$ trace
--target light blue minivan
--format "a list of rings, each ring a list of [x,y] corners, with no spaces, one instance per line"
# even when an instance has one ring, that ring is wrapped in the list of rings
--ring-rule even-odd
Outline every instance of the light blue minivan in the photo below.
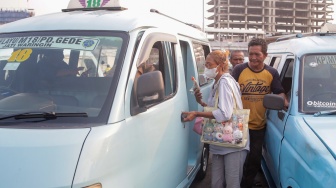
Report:
[[[298,34],[294,36],[280,39],[268,45],[268,56],[265,62],[278,70],[284,88],[290,101],[288,109],[283,109],[283,99],[273,94],[266,95],[264,99],[264,106],[268,108],[267,115],[267,126],[265,139],[265,143],[263,149],[263,161],[262,166],[271,187],[296,188],[324,188],[335,187],[336,183],[336,97],[336,34],[327,32],[326,33],[304,34],[306,35]]]
[[[209,153],[207,146],[200,142],[200,136],[193,132],[193,122],[181,122],[181,111],[202,110],[189,90],[194,85],[190,77],[195,77],[199,83],[204,97],[208,96],[213,80],[206,80],[203,75],[206,55],[211,51],[206,35],[196,26],[178,20],[154,10],[140,13],[131,11],[119,4],[119,1],[90,1],[72,0],[63,12],[29,18],[2,25],[0,31],[0,188],[7,188],[71,188],[156,188],[189,187],[195,178],[202,179],[206,173]]]

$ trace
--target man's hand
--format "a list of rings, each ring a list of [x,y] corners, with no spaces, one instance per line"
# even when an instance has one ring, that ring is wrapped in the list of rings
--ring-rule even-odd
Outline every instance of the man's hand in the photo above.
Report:
[[[279,93],[281,94],[277,94],[283,97],[284,99],[284,108],[285,110],[288,109],[289,103],[286,95],[284,94],[286,93]]]

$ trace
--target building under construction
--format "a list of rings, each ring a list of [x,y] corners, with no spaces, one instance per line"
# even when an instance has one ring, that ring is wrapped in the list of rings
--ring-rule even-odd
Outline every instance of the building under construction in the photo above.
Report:
[[[206,11],[212,15],[207,18],[211,23],[206,26],[220,30],[223,32],[213,32],[210,28],[208,34],[213,35],[213,40],[218,41],[228,41],[232,42],[245,41],[245,42],[249,40],[249,36],[253,38],[254,34],[250,32],[255,30],[257,35],[261,30],[266,36],[284,34],[316,32],[320,30],[322,25],[326,23],[331,23],[333,20],[332,13],[333,15],[333,0],[212,0],[207,3],[211,8]],[[232,33],[224,31],[228,29],[245,31],[249,31],[247,34]]]
[[[18,20],[23,19],[29,17],[31,17],[35,15],[35,13],[33,9],[16,9],[0,8],[0,25],[4,24]]]

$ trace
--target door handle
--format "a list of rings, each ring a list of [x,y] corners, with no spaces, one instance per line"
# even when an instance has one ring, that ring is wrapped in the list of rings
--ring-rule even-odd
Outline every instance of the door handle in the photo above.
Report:
[[[185,114],[184,115],[182,111],[181,113],[181,120],[183,123],[184,121],[183,122],[184,119],[185,118],[188,116]]]
[[[180,115],[181,121],[183,124],[183,128],[185,128],[185,121],[183,121],[186,116],[186,115],[181,112],[181,117]]]

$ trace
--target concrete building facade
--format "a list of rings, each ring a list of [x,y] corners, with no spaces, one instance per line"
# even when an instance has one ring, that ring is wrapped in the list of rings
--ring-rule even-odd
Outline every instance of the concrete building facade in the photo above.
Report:
[[[31,17],[35,15],[35,13],[33,9],[14,9],[4,8],[0,8],[0,25],[4,24],[18,20],[23,19],[29,17]]]
[[[259,37],[272,36],[282,34],[303,33],[318,32],[323,24],[332,22],[333,7],[333,0],[211,0],[206,3],[212,8],[207,10],[208,14],[212,14],[206,19],[211,22],[205,30],[209,35],[211,40],[215,42],[223,43],[222,46],[226,48],[232,46],[233,43],[248,42],[250,38],[256,35]],[[230,33],[230,30],[238,31]],[[260,35],[262,33],[265,35]]]

